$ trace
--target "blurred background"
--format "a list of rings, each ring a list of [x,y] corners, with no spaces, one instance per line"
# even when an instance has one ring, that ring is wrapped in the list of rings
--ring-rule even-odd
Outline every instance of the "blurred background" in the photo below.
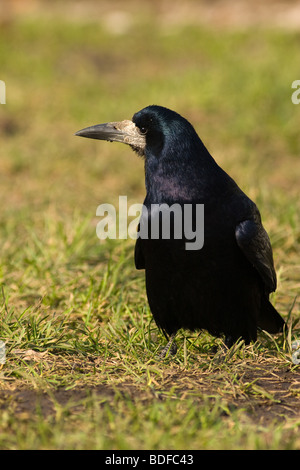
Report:
[[[0,283],[5,285],[12,302],[30,304],[35,296],[49,296],[49,288],[61,290],[56,296],[57,306],[65,295],[64,288],[70,258],[74,257],[77,266],[89,259],[104,256],[109,244],[101,245],[95,234],[97,205],[105,202],[117,204],[119,195],[127,195],[129,204],[143,201],[144,187],[143,162],[128,147],[74,137],[75,131],[93,124],[131,118],[136,111],[150,104],[159,104],[175,110],[189,119],[216,160],[258,204],[274,247],[274,255],[279,278],[277,301],[286,313],[300,288],[300,217],[299,208],[300,150],[300,107],[291,103],[292,81],[300,79],[299,62],[300,40],[300,1],[190,0],[65,1],[1,0],[0,5],[0,79],[6,83],[6,104],[0,104],[0,195],[1,207],[0,230],[2,258],[0,266]]]

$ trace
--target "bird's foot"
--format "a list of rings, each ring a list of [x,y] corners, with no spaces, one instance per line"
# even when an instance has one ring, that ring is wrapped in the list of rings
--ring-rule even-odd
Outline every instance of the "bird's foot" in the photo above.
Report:
[[[159,355],[160,358],[162,359],[166,358],[168,354],[175,355],[177,351],[177,346],[175,340],[175,334],[172,334],[167,344],[161,351]]]
[[[229,335],[225,337],[225,344],[228,349],[230,349],[233,345],[235,342],[232,336],[230,335]]]

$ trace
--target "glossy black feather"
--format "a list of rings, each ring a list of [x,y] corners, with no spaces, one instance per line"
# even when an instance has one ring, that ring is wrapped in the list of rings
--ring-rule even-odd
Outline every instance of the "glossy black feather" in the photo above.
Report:
[[[135,261],[137,269],[145,269],[147,294],[150,307],[157,325],[169,336],[182,327],[192,330],[205,329],[217,336],[224,334],[228,345],[243,337],[246,343],[256,339],[258,326],[273,333],[281,331],[284,325],[284,321],[269,301],[269,293],[276,289],[276,278],[270,241],[261,221],[257,207],[216,163],[189,122],[175,112],[159,106],[149,106],[134,115],[133,121],[142,132],[146,133],[145,168],[146,197],[143,205],[150,210],[151,204],[198,204],[204,204],[204,247],[196,251],[185,250],[185,239],[137,239],[135,251]],[[140,228],[150,221],[141,216]]]

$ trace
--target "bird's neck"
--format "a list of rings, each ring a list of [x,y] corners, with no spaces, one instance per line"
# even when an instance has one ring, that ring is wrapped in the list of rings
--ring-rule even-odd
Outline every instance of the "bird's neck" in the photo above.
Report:
[[[148,155],[145,161],[145,182],[147,193],[147,199],[156,204],[180,202],[184,203],[191,202],[204,198],[207,187],[214,184],[218,169],[220,169],[203,144],[203,147],[197,153],[193,152],[181,152],[179,156],[175,155],[171,152],[158,158]]]

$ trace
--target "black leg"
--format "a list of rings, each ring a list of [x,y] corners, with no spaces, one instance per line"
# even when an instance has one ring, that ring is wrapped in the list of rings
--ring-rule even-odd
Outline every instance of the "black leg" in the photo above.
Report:
[[[167,344],[161,351],[159,357],[161,358],[165,358],[169,352],[171,355],[175,355],[177,351],[177,346],[175,340],[176,333],[173,333],[170,337],[170,338]]]
[[[225,337],[225,344],[229,350],[232,347],[235,342],[235,341],[232,336],[229,335]]]

